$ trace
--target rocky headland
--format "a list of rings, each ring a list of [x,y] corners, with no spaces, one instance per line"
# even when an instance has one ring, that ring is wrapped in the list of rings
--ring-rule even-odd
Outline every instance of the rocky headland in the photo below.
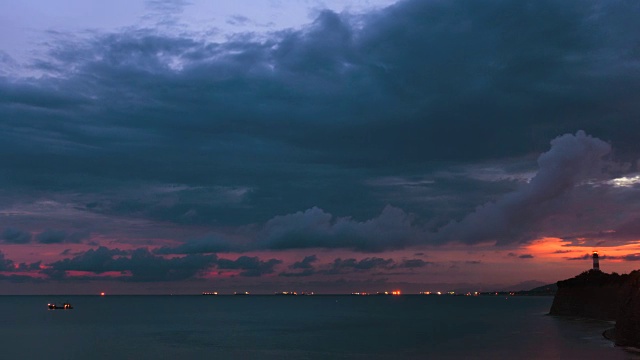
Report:
[[[616,345],[640,347],[640,271],[634,271],[629,274],[605,273],[598,270],[590,270],[570,279],[558,281],[558,289],[550,310],[550,315],[583,317],[594,319],[616,321],[615,331],[607,333],[614,338]]]

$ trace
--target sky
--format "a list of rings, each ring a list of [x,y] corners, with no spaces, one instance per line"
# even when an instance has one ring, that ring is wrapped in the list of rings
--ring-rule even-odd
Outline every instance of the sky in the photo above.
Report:
[[[271,293],[277,291],[313,291],[319,293],[375,292],[399,289],[407,293],[423,291],[522,289],[571,277],[591,268],[590,252],[599,251],[602,271],[625,273],[640,267],[640,146],[640,4],[621,0],[507,0],[197,1],[84,1],[7,0],[0,3],[0,294],[196,294],[203,291]]]

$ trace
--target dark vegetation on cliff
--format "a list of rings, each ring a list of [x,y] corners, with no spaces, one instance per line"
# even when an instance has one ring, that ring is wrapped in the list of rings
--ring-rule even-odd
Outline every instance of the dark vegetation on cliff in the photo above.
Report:
[[[640,271],[636,270],[628,274],[619,274],[615,273],[609,274],[595,270],[588,270],[573,278],[557,282],[558,289],[550,311],[550,315],[571,316],[605,320],[616,320],[615,337],[616,345],[633,346],[640,346]]]
[[[592,270],[585,271],[575,277],[557,282],[558,288],[565,287],[586,286],[584,285],[596,286],[600,286],[616,284],[621,284],[628,281],[631,275],[629,274],[623,274],[621,275],[615,272],[610,274],[600,271],[591,269]]]
[[[590,270],[584,272],[573,278],[557,282],[558,290],[554,299],[550,312],[551,315],[573,316],[590,318],[604,320],[613,320],[617,319],[623,303],[627,299],[630,294],[630,288],[628,284],[631,278],[631,274],[620,275],[615,273],[611,274],[606,273],[596,270]]]

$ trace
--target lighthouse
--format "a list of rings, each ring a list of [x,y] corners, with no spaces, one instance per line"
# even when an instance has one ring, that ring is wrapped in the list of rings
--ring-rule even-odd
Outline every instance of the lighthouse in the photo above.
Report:
[[[593,258],[593,270],[598,271],[600,271],[599,264],[599,258],[598,253],[597,251],[593,251],[592,260]]]

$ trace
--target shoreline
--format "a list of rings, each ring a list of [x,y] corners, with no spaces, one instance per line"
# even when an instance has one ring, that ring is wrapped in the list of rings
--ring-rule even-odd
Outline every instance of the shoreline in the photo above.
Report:
[[[615,345],[615,327],[614,327],[607,329],[602,332],[603,337],[608,340],[614,343]]]
[[[616,344],[615,337],[615,327],[604,330],[602,334],[604,338],[612,342],[614,346],[623,348],[626,351],[635,355],[640,355],[640,349],[636,347],[630,346],[621,346]]]

